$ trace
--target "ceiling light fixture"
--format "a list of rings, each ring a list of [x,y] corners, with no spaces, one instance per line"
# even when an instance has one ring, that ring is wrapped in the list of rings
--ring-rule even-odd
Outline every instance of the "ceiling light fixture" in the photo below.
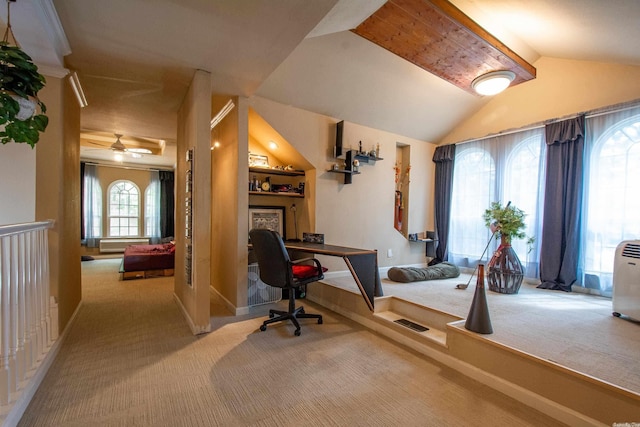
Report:
[[[117,140],[110,147],[112,151],[119,153],[123,153],[126,151],[126,147],[124,145],[119,139],[123,136],[120,134],[113,134],[116,136]]]
[[[507,88],[515,78],[515,73],[507,70],[503,70],[499,71],[495,71],[489,72],[478,77],[472,81],[471,86],[479,95],[495,95],[501,92]]]
[[[69,74],[69,81],[80,106],[82,108],[86,107],[88,104],[77,74],[75,71],[74,71]]]
[[[225,105],[212,119],[210,124],[210,128],[213,129],[235,106],[235,105],[231,99]]]
[[[272,141],[270,141],[269,144],[269,148],[273,150],[275,150],[279,148],[278,144],[276,142]]]

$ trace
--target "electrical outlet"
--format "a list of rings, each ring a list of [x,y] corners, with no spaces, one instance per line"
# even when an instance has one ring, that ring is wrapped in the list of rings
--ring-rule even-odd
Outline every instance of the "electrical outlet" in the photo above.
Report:
[[[388,249],[387,254],[387,258],[392,258],[393,256],[393,251],[392,249]]]

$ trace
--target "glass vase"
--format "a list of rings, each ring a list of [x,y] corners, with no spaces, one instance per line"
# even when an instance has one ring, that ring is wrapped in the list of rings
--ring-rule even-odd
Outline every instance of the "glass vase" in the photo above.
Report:
[[[511,242],[509,236],[502,235],[500,245],[493,255],[487,266],[488,273],[487,278],[489,290],[500,293],[509,294],[514,294],[518,293],[524,277],[524,269],[516,253],[511,246]]]

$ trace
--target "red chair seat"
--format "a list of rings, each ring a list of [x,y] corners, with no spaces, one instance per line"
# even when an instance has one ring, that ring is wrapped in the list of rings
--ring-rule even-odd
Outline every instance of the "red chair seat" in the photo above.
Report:
[[[317,267],[313,265],[293,265],[292,269],[294,277],[299,279],[303,279],[318,275]],[[322,267],[323,272],[327,271],[327,268]]]

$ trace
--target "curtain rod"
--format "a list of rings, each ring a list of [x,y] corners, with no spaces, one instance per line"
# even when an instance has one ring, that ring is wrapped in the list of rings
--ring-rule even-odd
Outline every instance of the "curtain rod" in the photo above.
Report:
[[[618,112],[640,107],[640,100],[635,100],[633,101],[627,102],[588,111],[547,120],[529,125],[521,128],[511,129],[477,138],[473,138],[454,143],[454,145],[459,145],[471,142],[474,142],[501,136],[542,128],[548,124],[570,119],[584,115],[586,119],[600,116],[611,113]]]
[[[148,167],[144,168],[144,167],[129,166],[119,165],[107,163],[100,163],[84,161],[81,161],[81,163],[92,165],[117,168],[133,170],[152,171],[169,171],[174,172],[174,169],[169,169],[157,167]]]

